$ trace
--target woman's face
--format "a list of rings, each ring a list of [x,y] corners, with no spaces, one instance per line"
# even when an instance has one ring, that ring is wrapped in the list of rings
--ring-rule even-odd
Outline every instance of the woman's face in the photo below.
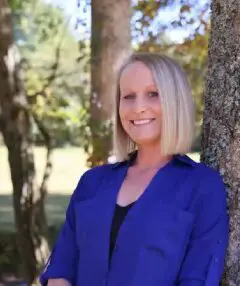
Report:
[[[120,79],[120,97],[119,112],[122,125],[124,129],[132,140],[139,146],[153,144],[159,144],[161,131],[161,109],[159,95],[151,72],[141,61],[132,63],[125,68],[122,73]]]

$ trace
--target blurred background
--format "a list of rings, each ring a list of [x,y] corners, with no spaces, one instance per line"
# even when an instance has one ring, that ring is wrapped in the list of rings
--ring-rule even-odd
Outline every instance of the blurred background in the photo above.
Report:
[[[0,285],[28,285],[36,283],[36,278],[46,259],[65,216],[65,212],[69,199],[82,173],[90,167],[112,160],[111,139],[111,115],[117,68],[132,51],[144,51],[159,52],[173,57],[181,64],[188,76],[196,106],[196,136],[190,156],[199,162],[200,136],[202,122],[204,78],[207,64],[207,50],[210,22],[210,3],[206,0],[164,0],[160,1],[114,0],[91,1],[85,0],[3,0],[0,5],[0,48],[0,65],[1,71],[6,69],[8,76],[0,78],[2,127],[0,123],[0,180]]]

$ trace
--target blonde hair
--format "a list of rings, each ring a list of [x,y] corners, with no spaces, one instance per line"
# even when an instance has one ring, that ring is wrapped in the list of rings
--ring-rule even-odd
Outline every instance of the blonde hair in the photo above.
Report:
[[[130,153],[137,149],[136,144],[131,139],[125,131],[122,126],[119,114],[120,92],[119,81],[123,70],[129,65],[137,61],[141,62],[151,70],[156,86],[160,95],[162,118],[162,124],[160,145],[161,153],[164,155],[183,154],[190,151],[194,135],[194,124],[195,113],[194,104],[189,84],[186,75],[177,63],[169,57],[153,53],[133,53],[121,67],[118,74],[117,85],[114,108],[114,139],[113,137],[114,153],[118,161],[128,159]]]

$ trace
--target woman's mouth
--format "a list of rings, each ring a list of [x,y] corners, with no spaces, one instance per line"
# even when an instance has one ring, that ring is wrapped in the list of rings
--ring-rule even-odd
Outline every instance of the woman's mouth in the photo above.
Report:
[[[151,123],[151,122],[155,120],[156,119],[142,119],[140,120],[131,120],[131,123],[136,126],[147,125]]]

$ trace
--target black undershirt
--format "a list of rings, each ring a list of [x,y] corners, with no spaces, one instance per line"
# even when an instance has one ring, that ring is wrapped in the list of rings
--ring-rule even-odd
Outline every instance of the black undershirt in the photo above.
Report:
[[[128,212],[132,206],[133,206],[134,202],[126,206],[120,206],[117,204],[116,203],[115,211],[112,223],[110,237],[110,254],[109,259],[111,259],[112,253],[114,249],[118,233],[119,230],[121,225],[123,222]]]

